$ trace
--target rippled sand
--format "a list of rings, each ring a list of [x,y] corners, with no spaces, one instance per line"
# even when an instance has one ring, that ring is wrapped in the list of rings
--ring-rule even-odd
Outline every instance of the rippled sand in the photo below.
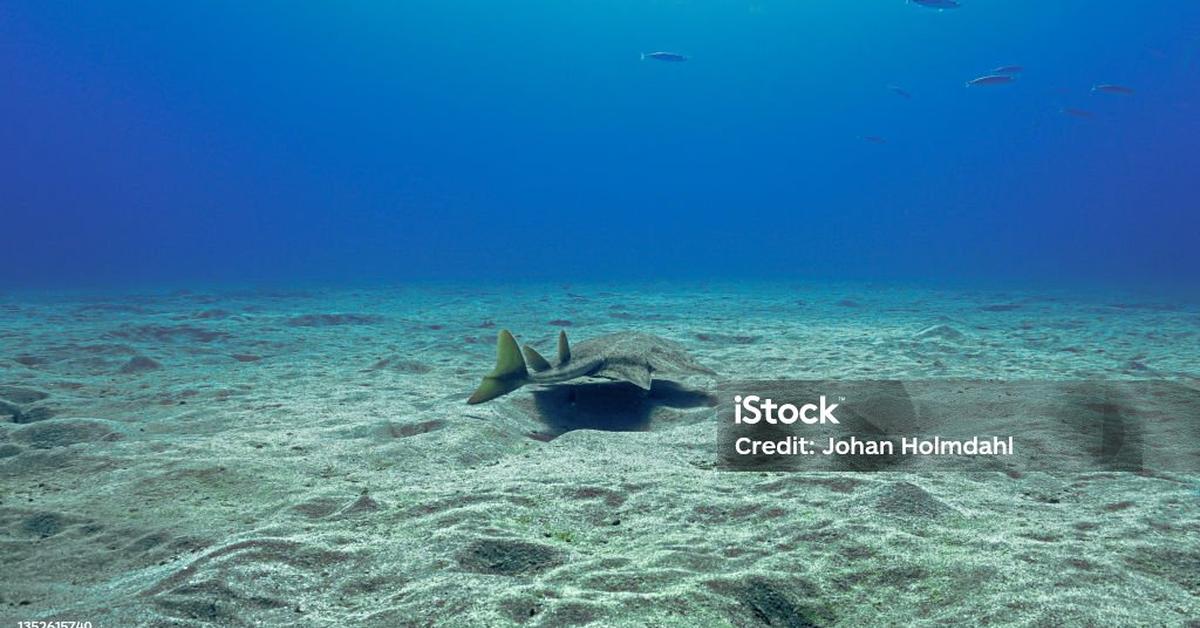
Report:
[[[712,378],[692,378],[621,406],[622,416],[557,414],[554,394],[524,389],[478,407],[463,402],[494,361],[494,336],[501,326],[548,352],[560,327],[577,340],[623,328],[646,331],[682,342],[723,380],[777,378],[1165,379],[1196,388],[1200,371],[1200,308],[1175,298],[800,283],[781,285],[406,286],[390,288],[0,296],[0,617],[7,622],[42,619],[90,620],[98,626],[291,624],[440,625],[847,625],[960,621],[1029,624],[1181,624],[1200,620],[1200,475],[1192,473],[730,473],[714,469],[716,434]]]

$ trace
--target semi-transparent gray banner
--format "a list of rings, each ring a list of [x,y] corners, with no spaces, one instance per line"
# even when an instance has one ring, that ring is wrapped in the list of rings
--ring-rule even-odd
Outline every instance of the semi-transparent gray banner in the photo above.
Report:
[[[863,381],[753,380],[725,382],[719,390],[718,467],[731,470],[764,471],[1002,471],[1013,473],[1032,471],[1063,471],[1200,472],[1200,389],[1172,381],[1103,381],[875,380]]]

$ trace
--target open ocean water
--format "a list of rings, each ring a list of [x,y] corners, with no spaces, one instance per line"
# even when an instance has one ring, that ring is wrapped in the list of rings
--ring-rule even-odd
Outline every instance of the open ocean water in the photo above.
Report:
[[[1200,223],[1193,172],[1200,171],[1200,4],[1009,0],[482,2],[412,2],[0,3],[0,351],[0,620],[105,626],[510,626],[1192,625],[1200,621]],[[752,390],[786,402],[839,405],[840,425],[794,424],[791,434],[886,439],[1013,437],[1015,456],[825,458],[767,453],[737,459],[731,447],[729,410]]]

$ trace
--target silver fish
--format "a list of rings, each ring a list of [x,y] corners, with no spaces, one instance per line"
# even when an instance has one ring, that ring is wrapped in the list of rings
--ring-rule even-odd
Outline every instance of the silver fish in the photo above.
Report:
[[[991,74],[1014,75],[1023,72],[1023,66],[1017,65],[1002,65],[991,70]]]
[[[908,0],[912,3],[921,6],[940,10],[957,8],[962,5],[956,0]]]
[[[683,62],[689,60],[686,55],[676,53],[661,51],[656,52],[646,53],[641,53],[641,60],[651,59],[668,62]]]
[[[862,136],[863,140],[871,143],[876,144],[882,145],[887,143],[886,139],[880,136],[872,135]]]
[[[966,87],[1005,84],[1010,83],[1016,80],[1014,76],[1006,74],[990,74],[981,76],[966,82]]]
[[[1093,86],[1091,91],[1094,93],[1100,93],[1120,95],[1131,95],[1135,92],[1133,89],[1125,86],[1114,84],[1098,84]]]
[[[1060,110],[1063,114],[1078,118],[1089,118],[1094,115],[1091,111],[1070,107],[1065,107]]]

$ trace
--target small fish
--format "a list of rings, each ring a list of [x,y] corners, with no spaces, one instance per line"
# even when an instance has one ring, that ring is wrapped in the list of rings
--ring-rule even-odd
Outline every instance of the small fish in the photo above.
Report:
[[[1094,93],[1100,93],[1120,95],[1131,95],[1135,92],[1133,89],[1125,86],[1114,84],[1098,84],[1093,86],[1091,91]]]
[[[1093,112],[1077,108],[1065,107],[1059,110],[1063,114],[1078,118],[1089,118],[1093,116]]]
[[[1017,65],[1002,65],[991,70],[991,74],[1000,75],[1014,75],[1023,72],[1023,66]]]
[[[683,62],[688,60],[688,57],[684,55],[676,53],[661,51],[656,52],[646,53],[641,53],[641,60],[651,59],[668,62]]]
[[[881,136],[871,135],[863,136],[862,137],[863,140],[871,143],[880,145],[887,144],[887,140]]]
[[[910,3],[925,7],[939,10],[959,8],[962,5],[956,0],[909,0]]]
[[[966,82],[966,87],[1005,84],[1010,83],[1016,80],[1014,76],[1006,74],[990,74],[981,76]]]
[[[887,89],[896,94],[904,98],[909,99],[912,97],[910,93],[904,89],[898,86],[892,85],[886,85]]]

